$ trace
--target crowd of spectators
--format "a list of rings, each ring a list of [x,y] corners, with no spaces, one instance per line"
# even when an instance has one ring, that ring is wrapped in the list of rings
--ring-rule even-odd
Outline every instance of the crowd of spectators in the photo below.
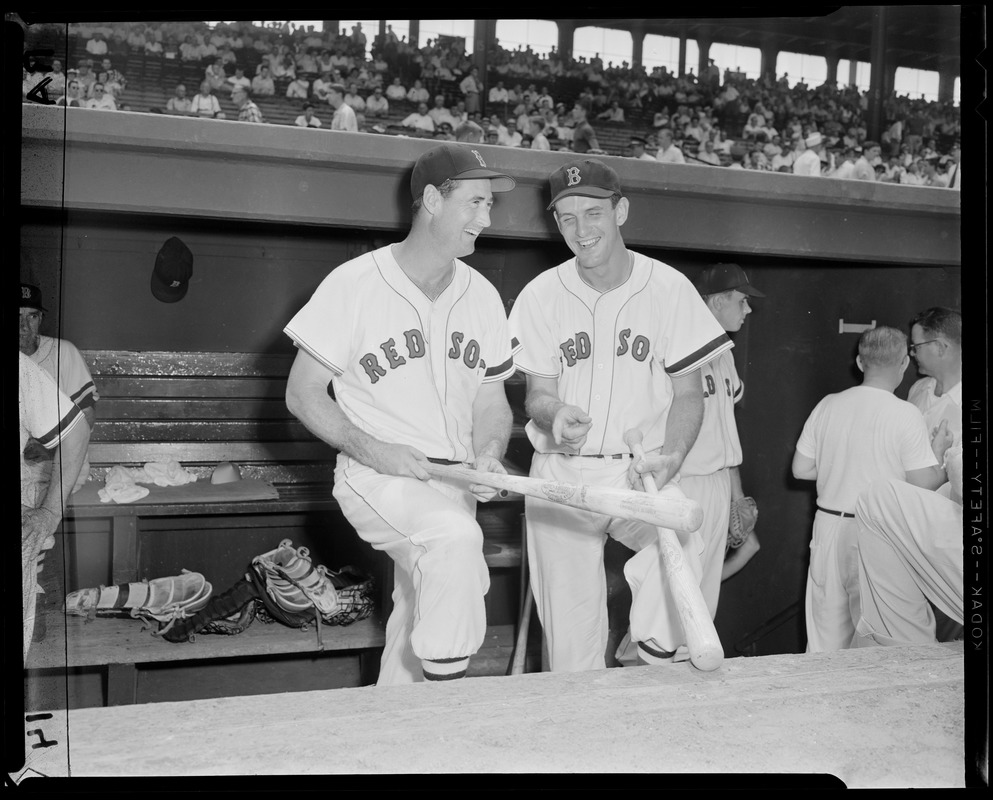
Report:
[[[249,22],[223,23],[167,22],[161,23],[72,24],[69,33],[85,44],[85,55],[70,71],[53,62],[49,90],[64,105],[109,109],[122,108],[128,78],[117,67],[129,57],[143,55],[183,64],[197,73],[198,94],[190,98],[188,85],[176,86],[162,113],[224,118],[217,96],[231,97],[242,121],[264,120],[255,99],[284,97],[298,104],[297,126],[321,126],[320,109],[341,116],[331,102],[332,86],[344,87],[343,100],[355,114],[357,130],[484,142],[515,147],[605,154],[596,133],[621,128],[631,139],[625,155],[673,162],[920,185],[958,186],[960,113],[955,104],[891,95],[884,102],[885,125],[876,142],[867,134],[868,95],[854,87],[827,83],[813,88],[784,76],[757,80],[726,70],[722,76],[712,60],[700,76],[605,62],[599,57],[564,58],[554,50],[541,57],[528,46],[510,50],[496,42],[487,55],[488,75],[482,76],[460,39],[440,37],[415,48],[387,25],[384,34],[363,31],[361,23],[338,32],[284,27],[259,27]],[[24,94],[41,78],[24,71]]]

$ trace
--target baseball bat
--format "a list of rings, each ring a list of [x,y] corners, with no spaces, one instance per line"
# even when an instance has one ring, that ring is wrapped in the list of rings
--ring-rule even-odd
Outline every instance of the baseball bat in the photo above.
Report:
[[[530,620],[533,604],[533,593],[529,583],[527,589],[515,644],[509,675],[519,675],[524,673],[527,653],[527,644]]]
[[[549,481],[531,477],[479,471],[460,465],[441,465],[429,463],[426,468],[433,477],[454,479],[511,491],[592,512],[625,519],[639,520],[653,525],[686,532],[697,531],[702,523],[702,510],[697,503],[683,496],[656,495],[624,489]]]
[[[677,537],[672,529],[659,525],[659,542],[664,568],[668,583],[686,639],[686,644],[692,665],[703,671],[711,671],[720,667],[724,656],[723,649],[699,586],[685,567],[682,550]],[[624,433],[624,440],[638,461],[645,458],[641,432],[633,429]],[[641,475],[646,494],[660,496],[651,473]],[[682,495],[681,489],[670,483],[671,489],[666,489]]]

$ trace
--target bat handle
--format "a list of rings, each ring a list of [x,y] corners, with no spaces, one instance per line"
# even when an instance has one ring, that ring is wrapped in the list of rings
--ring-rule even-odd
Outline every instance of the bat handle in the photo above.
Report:
[[[624,441],[631,449],[636,461],[644,461],[647,457],[642,442],[642,438],[639,431],[633,429],[626,432],[624,436]],[[642,483],[646,493],[653,494],[657,494],[658,490],[653,477],[650,472],[641,475]]]

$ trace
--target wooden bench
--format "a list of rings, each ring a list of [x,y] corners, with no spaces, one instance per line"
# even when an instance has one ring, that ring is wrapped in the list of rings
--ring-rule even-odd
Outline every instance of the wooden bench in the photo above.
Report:
[[[157,575],[143,575],[142,542],[144,537],[203,535],[216,531],[300,526],[307,515],[335,513],[339,508],[331,493],[335,450],[314,437],[285,407],[285,386],[293,356],[234,353],[82,351],[100,395],[89,449],[90,481],[70,499],[66,512],[66,531],[75,532],[92,525],[110,524],[110,583],[126,583]],[[32,645],[28,668],[108,667],[108,702],[135,702],[136,663],[291,654],[318,651],[316,634],[257,622],[237,636],[207,635],[188,645],[175,645],[141,631],[141,623],[132,619],[67,620],[54,610],[46,615],[46,639]],[[185,486],[149,487],[150,495],[131,504],[104,503],[98,498],[108,470],[115,466],[138,468],[150,461],[176,461],[199,479]],[[490,568],[521,568],[521,496],[481,505],[476,515],[484,532],[484,554]],[[376,657],[384,642],[383,621],[391,608],[392,562],[376,553],[376,568],[382,596],[377,616],[346,627],[323,626],[324,650],[357,650]],[[226,460],[238,464],[243,481],[215,486],[209,482],[215,465]],[[205,572],[218,593],[231,585]],[[236,576],[247,567],[247,562],[227,566]],[[342,533],[354,545],[355,534],[349,529]],[[324,563],[334,570],[342,563]]]

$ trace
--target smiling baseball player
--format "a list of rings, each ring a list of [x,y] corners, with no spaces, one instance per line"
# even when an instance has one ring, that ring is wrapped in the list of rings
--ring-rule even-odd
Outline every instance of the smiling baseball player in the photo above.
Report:
[[[659,488],[675,477],[698,432],[704,409],[699,367],[733,346],[686,277],[665,264],[625,248],[620,229],[628,217],[629,201],[623,196],[618,174],[603,162],[587,158],[566,164],[550,176],[551,204],[560,233],[575,257],[538,276],[522,290],[511,311],[511,330],[523,347],[515,362],[527,376],[527,433],[535,450],[530,475],[546,480],[624,488],[641,487],[641,469],[636,468],[623,437],[629,428],[641,431]],[[553,672],[604,669],[608,627],[603,549],[608,534],[636,552],[624,568],[632,590],[631,635],[643,663],[666,663],[685,639],[671,597],[665,588],[656,527],[639,522],[616,519],[529,497],[526,506],[532,586]],[[688,569],[699,579],[698,549],[692,536],[681,541]]]
[[[414,209],[411,229],[404,241],[369,252],[334,269],[285,329],[299,350],[287,382],[287,406],[311,431],[338,451],[333,494],[361,538],[395,560],[394,608],[388,620],[379,685],[463,677],[471,655],[482,645],[486,627],[484,600],[490,579],[482,551],[482,533],[475,519],[476,500],[489,500],[497,490],[479,486],[469,488],[429,477],[428,461],[471,464],[480,471],[505,472],[500,460],[506,450],[512,419],[502,382],[514,372],[513,348],[501,298],[492,283],[459,259],[473,252],[477,238],[489,225],[494,193],[512,190],[514,179],[489,169],[477,149],[447,143],[424,153],[415,164],[411,181]]]

